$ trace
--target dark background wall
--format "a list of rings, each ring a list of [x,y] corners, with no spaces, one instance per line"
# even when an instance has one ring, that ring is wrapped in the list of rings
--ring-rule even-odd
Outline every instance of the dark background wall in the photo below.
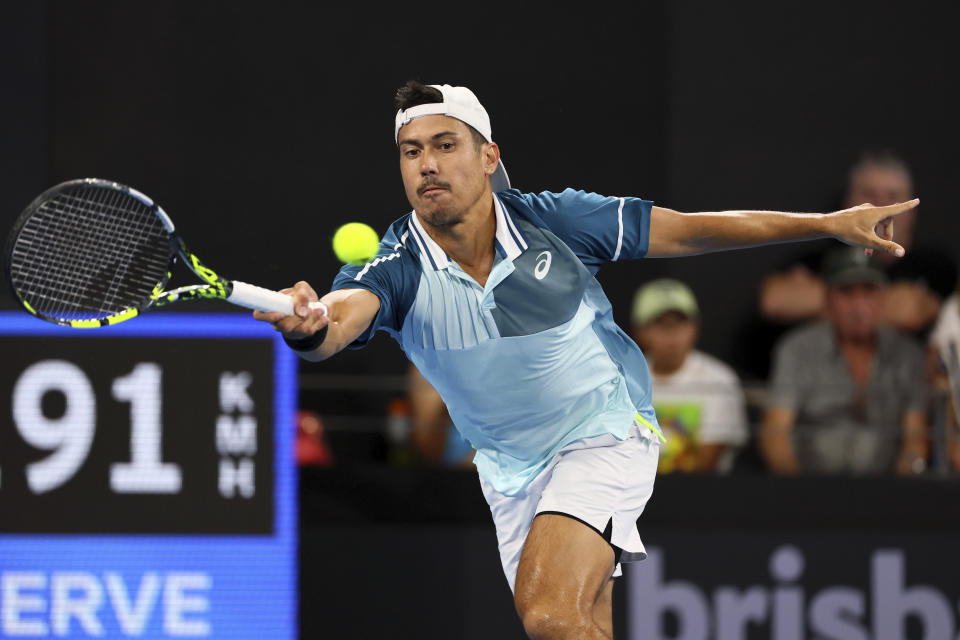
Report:
[[[323,289],[338,269],[328,241],[343,221],[364,220],[381,230],[406,210],[391,133],[393,90],[408,78],[468,85],[488,108],[515,187],[532,191],[573,186],[613,195],[639,195],[680,210],[758,208],[821,211],[838,206],[846,170],[864,147],[891,147],[913,166],[922,206],[918,240],[960,250],[952,190],[960,178],[957,156],[956,43],[946,5],[835,4],[827,10],[809,4],[657,2],[610,9],[591,4],[572,11],[515,3],[509,6],[397,5],[389,9],[364,3],[52,2],[6,3],[0,11],[0,225],[5,231],[25,204],[49,184],[82,176],[107,177],[136,186],[162,203],[200,257],[231,277],[280,288],[304,277]],[[422,517],[369,506],[371,497],[400,484],[394,475],[372,480],[348,476],[308,477],[302,491],[301,610],[305,635],[346,634],[361,617],[378,630],[366,637],[519,637],[493,546],[493,531],[472,477],[430,477],[409,493],[412,503],[437,509]],[[950,546],[958,528],[935,517],[956,495],[917,502],[931,487],[878,484],[828,485],[741,479],[733,486],[711,480],[670,478],[660,485],[654,505],[676,505],[672,515],[651,511],[645,538],[675,558],[696,550],[681,570],[668,565],[668,579],[692,579],[710,569],[710,557],[744,558],[761,569],[723,578],[742,588],[771,581],[764,571],[771,539],[805,548],[811,567],[835,564],[860,585],[864,564],[844,565],[845,551],[865,539],[864,548],[924,548],[926,532],[936,532],[942,562],[928,561],[910,582],[939,584],[955,603],[958,586],[933,570],[956,566]],[[634,289],[645,280],[670,274],[692,283],[705,314],[702,347],[729,360],[738,349],[737,332],[753,310],[759,278],[803,249],[794,244],[741,252],[609,266],[599,276],[624,325]],[[325,380],[361,373],[400,374],[405,366],[397,347],[383,337],[369,348],[302,371]],[[328,393],[349,410],[383,412],[346,393]],[[798,522],[814,523],[823,535],[806,546],[795,537]],[[838,532],[852,532],[855,542],[820,557],[809,550],[831,547]],[[736,516],[722,525],[703,511],[712,505]],[[441,501],[422,489],[451,483],[451,494]],[[335,498],[354,516],[328,515]],[[700,533],[718,526],[733,533],[722,539]],[[6,290],[1,290],[0,309],[15,306]],[[384,400],[399,387],[384,382]],[[354,595],[373,594],[370,606]]]
[[[0,132],[3,141],[0,227],[5,227],[42,187],[77,176],[103,176],[134,185],[162,203],[199,256],[229,276],[279,288],[303,277],[323,289],[338,268],[327,241],[342,222],[363,219],[381,230],[406,210],[391,134],[393,89],[409,78],[471,86],[487,107],[515,186],[532,191],[573,186],[613,195],[639,195],[680,210],[756,208],[820,211],[837,206],[846,170],[863,147],[889,147],[903,154],[915,170],[922,207],[919,240],[957,246],[958,221],[950,195],[958,176],[955,79],[956,48],[945,13],[929,7],[841,4],[824,11],[799,4],[658,2],[622,8],[569,11],[511,4],[500,21],[452,6],[380,11],[364,4],[292,3],[76,3],[48,1],[7,5],[2,25]],[[691,282],[700,297],[706,321],[701,346],[729,360],[737,348],[736,333],[754,307],[756,286],[762,275],[802,249],[788,245],[727,254],[613,265],[599,276],[624,324],[635,286],[654,277],[673,275]],[[403,367],[398,351],[382,339],[379,345],[314,370],[399,372]],[[5,290],[0,305],[13,306]]]

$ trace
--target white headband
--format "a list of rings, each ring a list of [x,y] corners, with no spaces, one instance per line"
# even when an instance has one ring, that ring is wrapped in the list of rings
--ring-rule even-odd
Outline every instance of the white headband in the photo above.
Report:
[[[415,118],[431,115],[443,115],[455,118],[470,126],[481,134],[487,142],[493,142],[489,115],[471,90],[465,87],[456,87],[448,85],[428,85],[440,91],[444,98],[444,102],[424,104],[398,111],[395,117],[395,142],[399,143],[398,136],[401,128]],[[501,161],[491,179],[491,187],[494,192],[502,191],[511,188],[508,176]]]

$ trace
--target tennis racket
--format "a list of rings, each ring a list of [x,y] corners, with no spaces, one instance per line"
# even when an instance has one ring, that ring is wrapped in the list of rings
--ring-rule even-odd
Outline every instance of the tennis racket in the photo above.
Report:
[[[53,323],[81,328],[102,327],[131,319],[148,310],[179,301],[216,298],[247,308],[293,314],[293,299],[284,294],[237,281],[226,280],[200,261],[176,234],[172,220],[153,200],[133,188],[109,181],[90,178],[69,181],[50,188],[30,203],[17,220],[8,239],[5,255],[5,273],[12,290],[22,306],[34,316]],[[174,267],[180,259],[203,283],[166,290]],[[311,306],[322,307],[324,303],[314,302]]]

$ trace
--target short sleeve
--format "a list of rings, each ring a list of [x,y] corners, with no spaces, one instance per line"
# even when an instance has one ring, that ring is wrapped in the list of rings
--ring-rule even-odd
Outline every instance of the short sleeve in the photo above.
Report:
[[[380,308],[370,327],[347,347],[356,350],[365,346],[377,330],[384,330],[396,337],[402,327],[406,314],[413,302],[419,277],[419,267],[404,248],[393,241],[394,237],[388,236],[382,241],[377,255],[375,259],[363,265],[344,265],[335,278],[331,290],[350,289],[365,289],[377,295],[380,301]]]
[[[800,372],[802,359],[800,349],[801,343],[796,338],[798,334],[792,333],[784,336],[775,347],[774,352],[772,372],[768,392],[766,404],[768,408],[778,408],[796,410],[799,404],[801,384]]]
[[[653,202],[633,197],[610,197],[566,188],[562,193],[543,192],[538,194],[522,194],[524,201],[544,222],[551,231],[567,244],[587,267],[596,270],[605,263],[626,259],[637,259],[645,256],[649,246],[650,213]]]

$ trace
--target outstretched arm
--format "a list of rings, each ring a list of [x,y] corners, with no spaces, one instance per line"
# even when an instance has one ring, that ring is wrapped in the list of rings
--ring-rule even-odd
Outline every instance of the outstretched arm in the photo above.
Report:
[[[893,242],[893,217],[916,206],[920,200],[915,200],[878,208],[867,204],[827,214],[793,213],[770,211],[731,211],[711,213],[681,213],[670,209],[654,206],[651,211],[649,257],[661,257],[691,255],[729,249],[828,237],[832,237],[852,245],[864,246],[869,251],[876,249],[902,256],[904,249]]]
[[[304,339],[326,328],[326,336],[317,348],[309,351],[296,351],[300,357],[309,361],[321,361],[339,352],[359,337],[370,325],[380,308],[380,301],[376,294],[362,289],[342,289],[328,293],[321,300],[327,308],[309,309],[309,303],[318,299],[316,292],[305,282],[298,282],[294,287],[280,291],[293,297],[296,315],[288,316],[281,313],[254,311],[254,318],[270,323],[287,338],[294,340]]]

